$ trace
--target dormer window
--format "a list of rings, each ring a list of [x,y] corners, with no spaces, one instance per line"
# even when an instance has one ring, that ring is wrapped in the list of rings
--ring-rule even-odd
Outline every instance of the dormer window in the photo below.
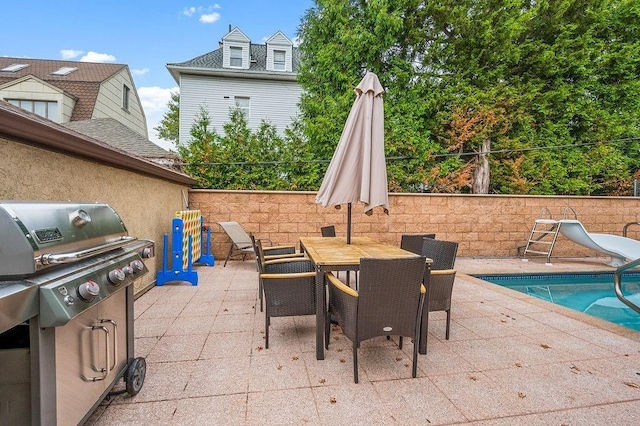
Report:
[[[274,50],[274,70],[283,71],[287,70],[286,69],[286,51],[282,50]]]
[[[292,62],[293,44],[280,30],[266,41],[266,71],[288,72],[292,72],[293,70]]]
[[[230,66],[233,67],[242,67],[242,47],[231,46],[229,49],[230,55]]]

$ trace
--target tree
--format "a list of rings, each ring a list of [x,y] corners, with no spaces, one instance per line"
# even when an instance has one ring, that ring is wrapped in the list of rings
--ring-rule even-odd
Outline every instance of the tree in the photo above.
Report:
[[[170,99],[167,104],[168,110],[163,116],[163,117],[159,123],[154,129],[158,132],[158,137],[171,142],[176,146],[179,144],[179,119],[180,97],[179,92],[171,92]]]
[[[640,3],[632,0],[446,0],[434,3],[415,0],[363,0],[341,1],[317,0],[300,24],[302,63],[299,80],[306,91],[301,101],[304,128],[315,157],[330,158],[353,100],[352,89],[368,69],[377,73],[385,89],[385,143],[388,158],[401,157],[387,164],[391,190],[563,194],[619,193],[628,188],[639,161],[637,142],[611,143],[615,139],[632,140],[640,135]]]
[[[306,145],[297,125],[287,128],[284,136],[279,135],[273,125],[264,120],[256,131],[250,130],[244,112],[238,108],[231,108],[228,122],[223,125],[223,134],[219,135],[211,127],[211,120],[206,110],[202,106],[190,130],[191,140],[187,143],[178,145],[178,152],[186,164],[184,170],[198,181],[198,187],[215,189],[286,190],[311,190],[318,175],[317,165],[311,162]]]

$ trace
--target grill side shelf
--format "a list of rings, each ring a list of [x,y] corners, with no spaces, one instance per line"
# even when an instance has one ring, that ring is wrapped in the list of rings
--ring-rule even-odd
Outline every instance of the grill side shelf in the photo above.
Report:
[[[27,282],[12,281],[0,282],[0,334],[20,324],[37,315],[39,307],[38,294],[38,287],[31,285]]]

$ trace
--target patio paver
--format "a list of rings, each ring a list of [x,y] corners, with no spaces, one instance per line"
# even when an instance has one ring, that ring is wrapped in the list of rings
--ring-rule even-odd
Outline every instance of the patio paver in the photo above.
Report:
[[[135,301],[135,355],[147,357],[147,380],[137,396],[115,396],[103,402],[89,421],[89,425],[191,425],[307,425],[374,425],[407,424],[499,426],[504,425],[640,425],[640,333],[630,330],[475,279],[464,273],[546,272],[608,270],[602,259],[556,259],[552,267],[533,261],[524,263],[518,259],[458,259],[453,298],[451,340],[444,340],[444,315],[431,313],[428,353],[418,357],[418,377],[412,380],[410,371],[412,344],[408,341],[400,351],[396,340],[374,339],[363,343],[359,351],[360,383],[354,385],[351,342],[335,329],[324,361],[315,360],[315,317],[273,318],[270,333],[270,349],[264,349],[264,313],[259,311],[255,261],[230,261],[226,267],[197,267],[200,284],[170,283],[152,289]]]

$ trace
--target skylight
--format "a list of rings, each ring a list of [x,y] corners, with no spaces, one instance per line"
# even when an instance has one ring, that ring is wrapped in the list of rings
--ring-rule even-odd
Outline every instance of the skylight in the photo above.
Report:
[[[29,66],[28,64],[23,64],[15,63],[17,64],[13,64],[2,69],[0,71],[7,72],[15,72],[19,70],[23,69]]]
[[[51,75],[64,76],[65,76],[78,69],[76,68],[78,67],[61,67],[61,68],[51,73]]]

